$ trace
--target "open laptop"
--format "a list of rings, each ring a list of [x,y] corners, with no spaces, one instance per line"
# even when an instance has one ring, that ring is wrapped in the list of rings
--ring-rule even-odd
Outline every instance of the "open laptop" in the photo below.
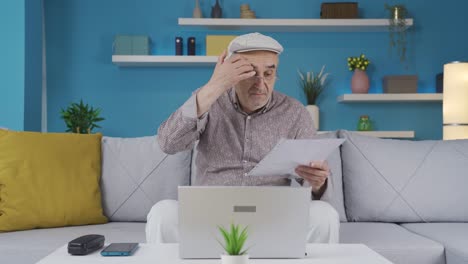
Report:
[[[248,225],[248,238],[243,249],[248,249],[249,258],[303,258],[305,254],[309,220],[309,208],[311,197],[310,188],[296,187],[204,187],[186,186],[179,188],[179,250],[181,258],[219,258],[225,252],[219,242],[225,243],[218,229],[218,225],[229,229],[231,223],[238,224],[244,227]]]

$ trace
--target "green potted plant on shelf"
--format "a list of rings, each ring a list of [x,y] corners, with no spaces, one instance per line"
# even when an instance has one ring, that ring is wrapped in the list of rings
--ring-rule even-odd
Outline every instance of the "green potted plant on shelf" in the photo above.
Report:
[[[225,250],[226,254],[221,255],[222,264],[248,264],[249,257],[246,250],[243,249],[245,243],[248,237],[247,230],[247,226],[241,230],[241,226],[232,224],[230,226],[230,231],[223,227],[217,226],[224,240],[224,244],[218,241]]]
[[[389,28],[390,50],[395,48],[399,57],[401,62],[403,62],[406,60],[407,42],[407,23],[406,19],[408,18],[408,11],[405,5],[401,4],[391,5],[385,4],[385,8],[389,13]]]
[[[105,120],[104,118],[100,117],[101,109],[95,109],[87,104],[84,104],[82,100],[78,103],[72,103],[64,110],[62,107],[61,112],[61,117],[65,122],[67,128],[66,132],[69,132],[81,134],[92,133],[93,128],[102,128],[95,123]]]
[[[317,106],[317,102],[319,97],[322,93],[329,83],[328,77],[329,73],[324,73],[325,66],[322,66],[321,71],[316,75],[313,71],[307,72],[302,72],[298,70],[299,77],[299,85],[303,91],[306,97],[307,103],[306,107],[308,111],[311,115],[314,123],[315,129],[318,130],[319,128],[319,107]]]
[[[361,54],[360,56],[356,57],[348,57],[347,60],[348,67],[350,71],[354,71],[351,81],[351,87],[352,93],[368,93],[369,88],[370,86],[369,82],[369,78],[366,72],[367,68],[371,65],[370,59],[366,58],[365,54]]]

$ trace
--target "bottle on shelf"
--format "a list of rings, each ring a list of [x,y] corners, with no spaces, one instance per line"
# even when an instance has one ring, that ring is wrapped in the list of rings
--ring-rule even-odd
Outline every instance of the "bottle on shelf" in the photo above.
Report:
[[[357,129],[359,131],[372,131],[372,125],[371,121],[367,115],[361,115],[358,122]]]
[[[200,8],[199,1],[200,0],[196,0],[195,5],[195,7],[193,11],[193,18],[203,18],[202,12]]]
[[[216,4],[212,7],[211,13],[211,17],[214,18],[222,18],[222,9],[220,5],[218,0],[216,0]]]
[[[187,43],[187,55],[189,55],[194,56],[196,51],[195,48],[196,44],[195,39],[195,37],[189,37]]]
[[[176,54],[174,55],[183,55],[183,38],[181,37],[176,37],[175,40],[175,48]]]

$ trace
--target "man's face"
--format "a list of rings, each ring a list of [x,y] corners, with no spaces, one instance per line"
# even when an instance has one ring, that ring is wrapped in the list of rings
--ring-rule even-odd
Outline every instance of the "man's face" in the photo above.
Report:
[[[240,53],[240,55],[247,59],[252,65],[256,74],[254,77],[242,81],[235,85],[235,89],[239,102],[246,113],[252,113],[266,105],[271,96],[276,79],[276,74],[278,66],[278,56],[276,53],[268,51],[252,51],[250,52]]]

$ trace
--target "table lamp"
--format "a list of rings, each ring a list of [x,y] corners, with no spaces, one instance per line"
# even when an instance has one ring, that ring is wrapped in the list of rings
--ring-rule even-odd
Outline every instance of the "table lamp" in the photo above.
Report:
[[[443,85],[444,89],[443,94],[443,140],[464,139],[468,139],[468,62],[453,62],[444,65],[444,76]]]

